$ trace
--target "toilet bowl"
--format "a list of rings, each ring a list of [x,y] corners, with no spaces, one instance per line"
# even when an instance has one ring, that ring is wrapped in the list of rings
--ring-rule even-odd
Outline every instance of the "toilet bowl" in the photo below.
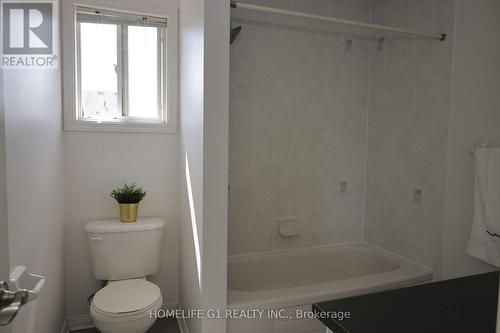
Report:
[[[95,325],[101,333],[145,333],[153,324],[156,318],[152,315],[162,306],[162,295],[159,287],[144,278],[158,272],[163,241],[163,231],[166,222],[160,218],[149,217],[151,218],[140,218],[134,223],[122,223],[119,219],[90,221],[85,227],[88,239],[94,277],[98,280],[105,281],[110,281],[107,285],[96,293],[91,304],[90,311]]]
[[[158,286],[144,279],[130,279],[110,282],[108,285],[98,291],[94,297],[90,309],[90,313],[98,330],[102,333],[145,333],[154,323],[156,319],[153,314],[162,306],[162,297],[161,292]]]

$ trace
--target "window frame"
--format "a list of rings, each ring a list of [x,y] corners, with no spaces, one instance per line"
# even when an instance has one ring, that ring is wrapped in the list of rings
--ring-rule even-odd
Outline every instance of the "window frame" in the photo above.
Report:
[[[178,107],[177,103],[178,79],[178,65],[177,12],[173,13],[151,14],[133,10],[108,8],[68,1],[70,3],[63,7],[63,47],[66,54],[63,60],[63,79],[64,87],[73,87],[73,89],[64,89],[64,131],[71,131],[135,132],[156,133],[177,133]],[[123,45],[118,45],[118,55],[117,64],[120,68],[117,79],[118,89],[118,103],[123,116],[118,119],[111,119],[101,120],[80,118],[81,79],[80,54],[78,49],[80,45],[80,26],[76,16],[76,9],[81,6],[111,11],[119,13],[166,18],[169,25],[165,28],[159,27],[158,39],[160,40],[157,58],[161,69],[158,78],[158,106],[159,118],[127,117],[127,102],[123,105],[124,96],[120,93],[129,87],[124,87],[126,80],[121,76],[127,71],[123,71],[125,64],[122,59],[124,52]],[[123,37],[122,25],[117,24],[117,43],[122,44]],[[68,10],[71,14],[68,19]]]

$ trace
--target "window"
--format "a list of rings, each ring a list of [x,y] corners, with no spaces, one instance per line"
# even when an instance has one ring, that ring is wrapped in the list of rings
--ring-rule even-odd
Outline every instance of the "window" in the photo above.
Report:
[[[74,35],[74,82],[73,103],[74,107],[70,129],[88,129],[88,125],[98,128],[106,128],[126,130],[136,128],[153,128],[157,130],[162,127],[168,127],[172,132],[172,126],[175,122],[169,109],[171,93],[167,84],[168,73],[167,68],[167,18],[157,17],[79,6],[75,6],[76,16]],[[65,128],[69,124],[65,121]]]

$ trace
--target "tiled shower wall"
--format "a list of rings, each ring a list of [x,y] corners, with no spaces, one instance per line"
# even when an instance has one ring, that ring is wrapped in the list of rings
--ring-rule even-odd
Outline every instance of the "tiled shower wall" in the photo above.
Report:
[[[373,45],[370,93],[366,211],[366,241],[439,270],[441,262],[442,236],[445,202],[446,160],[451,80],[452,36],[444,42],[405,40],[386,40],[381,51]],[[454,2],[450,0],[375,0],[373,19],[375,23],[399,26],[411,29],[452,33],[454,22]]]
[[[230,185],[229,212],[229,254],[238,254],[346,242],[361,241],[363,237],[363,212],[366,162],[366,129],[370,41],[354,38],[350,51],[345,49],[345,36],[317,26],[312,26],[310,22],[252,13],[248,11],[233,11],[232,23],[243,25],[243,31],[231,50],[230,125],[229,181]],[[369,20],[371,15],[371,2],[354,0],[284,1],[253,1],[253,2],[253,3],[325,15],[336,15],[359,20]],[[278,235],[278,217],[298,216],[300,235],[286,239]],[[347,182],[346,192],[340,193],[341,182]]]
[[[444,214],[444,193],[451,65],[452,37],[445,42],[386,39],[379,50],[379,43],[333,33],[343,27],[330,28],[311,22],[234,10],[232,22],[243,25],[243,31],[231,49],[230,148],[229,253],[235,254],[361,241],[366,241],[438,269],[440,264],[441,236]],[[253,2],[263,5],[333,16],[393,25],[420,30],[453,32],[453,0],[326,0],[310,1],[276,0]],[[288,239],[279,236],[277,229],[278,217],[298,216],[302,234]],[[352,38],[352,49],[346,50],[345,38]],[[347,190],[341,193],[341,182],[347,182]]]

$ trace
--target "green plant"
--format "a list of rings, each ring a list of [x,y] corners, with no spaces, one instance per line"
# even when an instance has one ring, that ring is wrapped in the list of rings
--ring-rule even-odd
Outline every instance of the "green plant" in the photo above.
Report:
[[[131,204],[138,203],[145,197],[146,193],[142,188],[133,183],[131,184],[124,183],[121,187],[113,190],[110,195],[112,197],[120,204]]]

